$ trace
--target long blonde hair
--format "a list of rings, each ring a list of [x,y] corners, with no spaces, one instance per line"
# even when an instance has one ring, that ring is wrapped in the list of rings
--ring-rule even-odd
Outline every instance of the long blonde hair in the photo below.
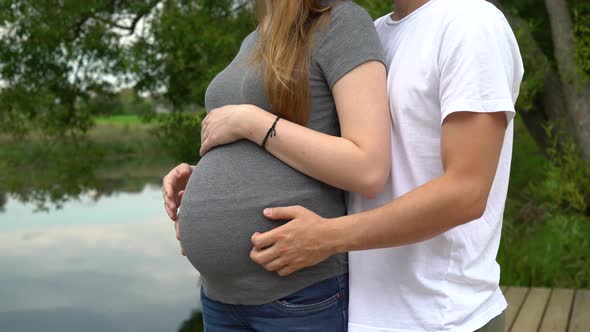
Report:
[[[312,45],[313,33],[326,22],[331,6],[322,6],[319,0],[269,0],[271,5],[267,8],[265,0],[257,0],[260,38],[253,59],[257,62],[262,63],[264,67],[264,78],[265,90],[272,108],[272,112],[294,122],[304,125],[309,121],[311,104],[309,89],[310,54]]]

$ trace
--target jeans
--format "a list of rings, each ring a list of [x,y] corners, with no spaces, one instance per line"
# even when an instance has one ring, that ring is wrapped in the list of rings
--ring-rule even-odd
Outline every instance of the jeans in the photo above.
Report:
[[[205,332],[254,331],[263,332],[288,331],[347,332],[348,314],[348,274],[326,279],[273,302],[261,305],[234,305],[222,303],[208,298],[201,289],[202,308]]]

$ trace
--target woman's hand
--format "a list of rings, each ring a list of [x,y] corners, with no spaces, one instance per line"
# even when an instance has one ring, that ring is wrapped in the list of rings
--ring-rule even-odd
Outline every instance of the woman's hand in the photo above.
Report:
[[[251,124],[255,121],[254,117],[258,114],[267,112],[253,105],[245,105],[229,105],[212,110],[205,118],[202,123],[201,134],[201,144],[200,155],[203,156],[211,149],[217,146],[231,143],[241,139],[248,139],[248,134],[251,130]]]

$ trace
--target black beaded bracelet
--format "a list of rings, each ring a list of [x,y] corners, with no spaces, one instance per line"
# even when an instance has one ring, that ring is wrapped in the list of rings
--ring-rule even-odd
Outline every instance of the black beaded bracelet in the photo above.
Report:
[[[261,145],[261,147],[265,148],[266,143],[269,137],[273,137],[276,136],[276,128],[275,128],[277,123],[281,117],[280,116],[280,115],[276,117],[276,118],[266,135]]]

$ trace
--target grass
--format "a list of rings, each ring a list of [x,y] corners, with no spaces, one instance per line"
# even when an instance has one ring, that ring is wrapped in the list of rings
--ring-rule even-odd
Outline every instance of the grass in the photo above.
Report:
[[[120,115],[102,116],[94,118],[97,125],[136,125],[144,123],[140,115],[130,115],[122,114]]]
[[[518,222],[505,222],[503,230],[503,238],[498,258],[501,268],[501,276],[502,284],[509,285],[545,287],[578,288],[590,288],[590,219],[573,216],[559,215],[552,215],[543,220],[537,220],[526,223]]]

